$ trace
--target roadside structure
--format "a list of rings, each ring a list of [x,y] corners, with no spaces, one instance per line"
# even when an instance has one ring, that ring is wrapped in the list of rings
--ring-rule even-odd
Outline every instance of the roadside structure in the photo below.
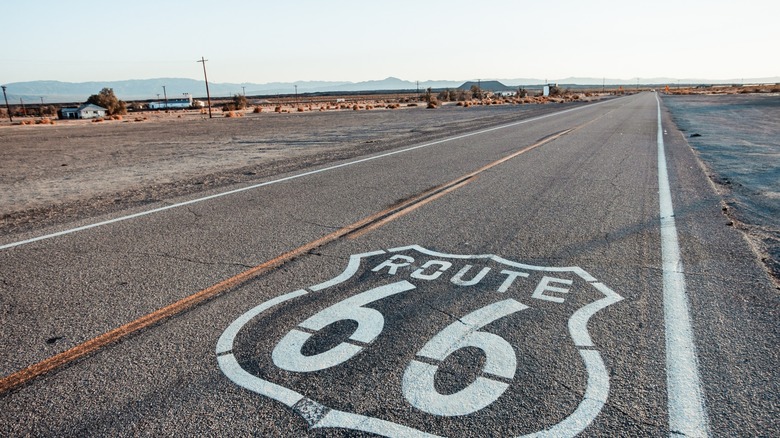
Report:
[[[71,107],[61,108],[58,112],[58,119],[89,119],[103,117],[107,116],[107,109],[93,104],[83,104],[78,107]]]
[[[193,107],[193,98],[189,96],[185,98],[169,99],[165,101],[154,101],[149,103],[148,106],[149,109],[184,109]]]

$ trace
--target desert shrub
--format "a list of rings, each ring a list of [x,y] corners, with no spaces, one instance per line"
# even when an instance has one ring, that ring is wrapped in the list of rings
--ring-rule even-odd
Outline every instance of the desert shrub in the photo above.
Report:
[[[413,102],[408,104],[407,103],[407,107],[417,107],[418,105],[419,104]]]
[[[438,103],[436,99],[434,98],[433,98],[427,103],[426,108],[429,109],[435,109],[438,107]]]
[[[232,118],[243,117],[243,113],[238,112],[234,111],[230,111],[226,113],[225,112],[225,117],[230,118]]]
[[[454,101],[458,100],[458,93],[449,89],[445,89],[438,94],[437,98],[442,101]]]
[[[359,110],[359,106],[356,104],[355,105],[354,104],[352,108],[354,111],[358,111]]]
[[[258,106],[256,106],[255,108],[254,106],[253,113],[261,113],[262,111],[262,107]]]
[[[245,109],[247,106],[247,100],[245,96],[239,94],[235,94],[232,99],[233,109],[242,110],[240,109]]]
[[[122,120],[122,116],[120,115],[118,115],[114,114],[116,115],[111,115],[110,118],[112,120]]]
[[[276,106],[274,111],[277,113],[281,113],[282,108],[280,108],[282,107],[278,105]]]
[[[55,107],[51,105],[44,105],[46,106],[41,106],[39,109],[39,115],[43,117],[48,115],[50,116],[55,115],[57,111]]]
[[[473,98],[482,100],[484,96],[482,89],[477,85],[473,85],[470,87],[470,91],[473,97]]]
[[[92,122],[95,123],[99,123],[104,121],[105,119],[101,117],[96,118],[92,119]]]

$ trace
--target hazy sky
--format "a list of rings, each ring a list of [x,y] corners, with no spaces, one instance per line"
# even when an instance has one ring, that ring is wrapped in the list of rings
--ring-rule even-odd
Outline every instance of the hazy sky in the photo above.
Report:
[[[206,56],[210,82],[262,83],[306,80],[363,81],[395,76],[405,80],[518,78],[559,79],[571,76],[624,79],[657,77],[727,79],[780,76],[780,2],[776,0],[709,1],[505,0],[393,0],[286,0],[266,1],[210,0],[158,0],[108,1],[21,0],[4,2],[0,12],[3,45],[0,51],[0,84],[44,79],[77,82],[172,77],[203,78],[200,57]]]

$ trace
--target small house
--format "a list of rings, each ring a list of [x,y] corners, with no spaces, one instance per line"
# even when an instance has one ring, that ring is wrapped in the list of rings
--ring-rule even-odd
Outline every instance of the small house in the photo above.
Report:
[[[94,118],[105,117],[107,113],[107,109],[96,105],[87,103],[88,104],[83,104],[76,108],[61,108],[58,112],[58,119],[90,119]]]

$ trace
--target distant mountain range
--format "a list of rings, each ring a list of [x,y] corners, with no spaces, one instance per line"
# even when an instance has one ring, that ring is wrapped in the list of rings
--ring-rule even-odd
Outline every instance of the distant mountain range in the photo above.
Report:
[[[77,83],[54,81],[37,81],[12,83],[6,84],[9,102],[13,104],[21,100],[34,104],[39,103],[42,97],[45,103],[82,102],[105,87],[112,88],[119,98],[126,101],[135,100],[163,99],[165,93],[168,98],[178,98],[185,94],[190,94],[197,98],[206,98],[204,81],[185,78],[157,78],[151,79]],[[313,93],[335,92],[388,91],[458,88],[468,81],[433,80],[417,82],[390,77],[383,80],[376,80],[360,82],[316,81],[278,82],[261,84],[253,83],[208,83],[212,98],[229,97],[239,93],[254,96],[285,95]],[[712,81],[700,79],[639,78],[640,85],[688,84],[731,84],[780,83],[780,77]],[[586,86],[617,85],[629,86],[637,84],[637,79],[584,78],[570,77],[548,81],[564,85],[582,85]],[[543,85],[545,80],[525,78],[518,79],[498,79],[499,82],[511,88],[522,86],[531,87]]]

